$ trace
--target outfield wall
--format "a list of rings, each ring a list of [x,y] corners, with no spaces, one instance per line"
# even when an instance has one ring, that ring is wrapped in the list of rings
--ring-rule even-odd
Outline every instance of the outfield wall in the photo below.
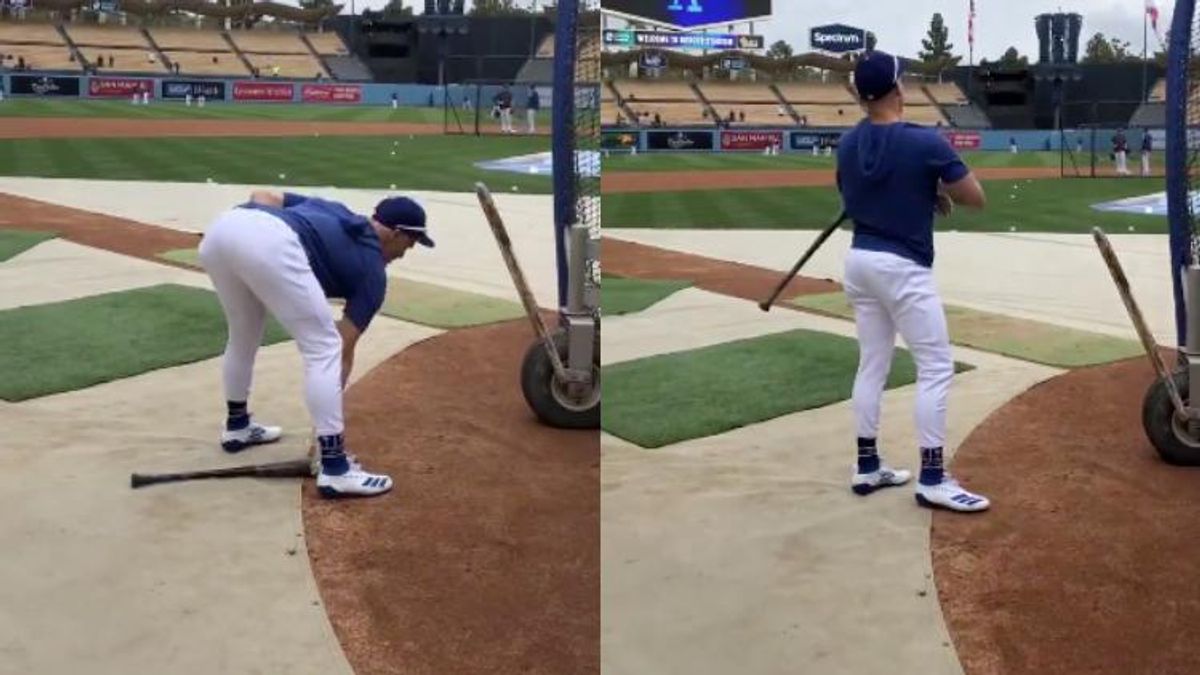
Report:
[[[280,79],[212,78],[176,76],[102,75],[85,76],[72,73],[43,71],[15,72],[5,71],[0,78],[6,96],[53,99],[58,98],[129,99],[136,93],[149,92],[151,99],[184,100],[189,92],[194,96],[204,95],[208,101],[264,103],[311,103],[345,105],[390,105],[394,94],[399,105],[410,107],[442,107],[447,95],[452,105],[461,106],[464,97],[490,105],[491,98],[500,87],[489,85],[450,85],[444,88],[436,85],[367,83],[345,83],[309,80],[293,81]],[[542,109],[548,110],[552,102],[552,87],[539,86]],[[514,90],[514,104],[519,109],[523,109],[524,91]]]
[[[708,127],[687,127],[654,129],[606,127],[603,131],[602,147],[611,150],[636,148],[640,152],[761,152],[770,145],[778,146],[781,153],[811,153],[814,147],[834,147],[848,128],[754,128],[750,127],[721,130]],[[1010,151],[1010,142],[1015,141],[1019,151],[1059,151],[1061,134],[1054,130],[970,130],[942,128],[942,133],[959,150]],[[1065,141],[1071,148],[1080,138],[1089,145],[1092,130],[1065,130]],[[1107,148],[1116,129],[1096,129],[1096,148]],[[1132,149],[1140,147],[1142,130],[1131,130],[1127,133]],[[1162,130],[1152,130],[1156,148],[1162,149]]]

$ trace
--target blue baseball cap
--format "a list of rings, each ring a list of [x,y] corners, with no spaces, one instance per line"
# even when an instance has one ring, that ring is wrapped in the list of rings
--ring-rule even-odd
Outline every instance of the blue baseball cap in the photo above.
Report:
[[[434,248],[434,242],[428,235],[426,227],[426,215],[424,209],[415,201],[407,197],[389,197],[379,202],[372,217],[381,224],[394,230],[400,230],[407,234],[423,246]]]
[[[854,83],[860,98],[867,101],[873,101],[881,99],[895,89],[902,73],[901,63],[897,57],[881,51],[874,51],[866,54],[858,61],[854,73]]]

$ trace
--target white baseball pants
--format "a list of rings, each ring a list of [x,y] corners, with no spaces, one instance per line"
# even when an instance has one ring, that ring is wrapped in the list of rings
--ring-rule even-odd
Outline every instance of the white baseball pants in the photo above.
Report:
[[[1115,153],[1116,161],[1116,170],[1118,174],[1124,175],[1128,175],[1127,160],[1127,153],[1124,151],[1118,151]]]
[[[267,310],[279,321],[295,341],[302,355],[305,371],[306,402],[317,436],[340,434],[344,431],[341,382],[341,362],[342,342],[325,295],[311,268],[304,249],[294,231],[284,222],[264,211],[238,208],[223,213],[205,232],[199,251],[201,261],[216,289],[228,323],[228,339],[223,361],[223,377],[226,400],[248,401],[256,353],[262,341]]]
[[[531,109],[527,109],[526,113],[528,129],[528,133],[532,134],[536,133],[536,124],[537,110]]]
[[[513,131],[512,122],[512,113],[510,108],[500,108],[500,114],[501,126],[503,132],[509,132]]]
[[[1151,172],[1151,167],[1150,154],[1144,152],[1141,156],[1141,172],[1142,176],[1149,176]]]
[[[919,446],[923,448],[943,447],[945,442],[947,399],[953,372],[953,365],[943,307],[935,286],[932,270],[890,253],[850,249],[845,262],[844,289],[854,310],[860,350],[860,361],[853,389],[853,405],[858,437],[878,438],[881,399],[891,367],[897,331],[902,336],[915,361],[917,372],[915,422]]]

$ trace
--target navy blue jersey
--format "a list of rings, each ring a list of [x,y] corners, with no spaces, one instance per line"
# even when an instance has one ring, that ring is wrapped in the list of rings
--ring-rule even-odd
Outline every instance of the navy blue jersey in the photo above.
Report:
[[[540,109],[540,97],[536,89],[531,89],[527,99],[527,109],[532,110],[536,110]]]
[[[253,208],[270,213],[289,225],[297,234],[304,248],[312,270],[327,297],[345,299],[346,315],[360,331],[364,331],[382,305],[386,291],[387,282],[381,244],[368,218],[354,213],[338,202],[286,193],[283,208],[251,203],[243,204],[242,208]]]
[[[879,126],[865,119],[842,137],[838,147],[837,184],[842,196],[845,210],[854,223],[853,248],[892,253],[931,268],[934,257],[933,240],[933,222],[936,206],[938,182],[953,183],[968,175],[969,170],[951,146],[938,132],[918,125],[901,122]]]

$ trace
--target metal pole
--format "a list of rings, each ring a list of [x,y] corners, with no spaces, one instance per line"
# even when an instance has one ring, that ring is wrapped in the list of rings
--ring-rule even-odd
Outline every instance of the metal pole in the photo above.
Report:
[[[1147,91],[1146,87],[1147,81],[1147,46],[1148,42],[1147,21],[1147,12],[1143,8],[1143,57],[1142,72],[1141,93],[1140,100],[1144,103],[1147,99]]]

